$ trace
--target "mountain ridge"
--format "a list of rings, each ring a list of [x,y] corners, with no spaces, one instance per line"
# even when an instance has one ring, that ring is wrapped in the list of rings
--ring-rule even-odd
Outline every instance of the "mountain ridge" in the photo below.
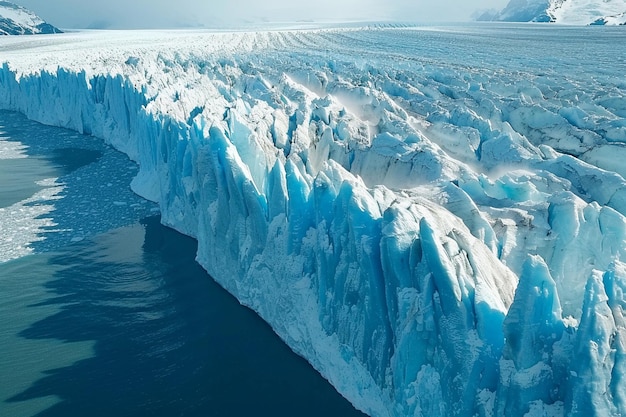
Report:
[[[626,25],[626,0],[510,0],[506,7],[500,11],[492,10],[480,14],[476,20],[483,21],[528,22],[544,22],[574,25]]]
[[[0,35],[21,35],[44,34],[62,33],[62,31],[44,20],[33,12],[23,7],[7,1],[0,1]]]

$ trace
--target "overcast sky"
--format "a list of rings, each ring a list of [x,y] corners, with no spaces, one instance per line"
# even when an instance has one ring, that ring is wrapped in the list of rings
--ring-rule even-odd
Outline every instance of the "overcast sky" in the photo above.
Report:
[[[63,28],[142,28],[212,26],[223,23],[230,24],[239,24],[248,21],[294,21],[327,19],[336,20],[395,20],[425,22],[440,22],[467,21],[475,10],[493,8],[502,9],[509,0],[318,0],[307,2],[276,0],[126,0],[10,0],[32,10],[53,25]]]

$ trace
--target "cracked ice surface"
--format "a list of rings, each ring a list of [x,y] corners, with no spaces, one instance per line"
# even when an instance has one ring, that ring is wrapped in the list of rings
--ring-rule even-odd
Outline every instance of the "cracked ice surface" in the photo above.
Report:
[[[0,263],[35,252],[50,251],[108,230],[130,224],[135,218],[152,214],[156,207],[131,191],[129,184],[138,171],[137,166],[124,155],[99,140],[67,130],[43,125],[28,120],[23,116],[14,112],[0,111],[0,237]]]
[[[624,319],[626,200],[623,160],[626,138],[626,86],[622,69],[625,34],[617,28],[549,28],[483,25],[446,28],[383,27],[251,32],[117,32],[68,34],[50,38],[1,40],[0,107],[24,112],[29,118],[101,137],[140,163],[133,190],[160,204],[164,223],[199,239],[198,261],[228,290],[258,312],[293,349],[302,355],[359,408],[375,416],[625,415],[626,329]]]
[[[25,256],[33,251],[32,243],[44,240],[42,236],[46,229],[56,225],[49,215],[54,209],[53,201],[60,198],[59,194],[63,191],[63,185],[57,184],[55,178],[38,182],[39,186],[46,187],[27,199],[14,204],[8,207],[0,207],[0,217],[2,221],[0,225],[0,234],[3,238],[0,242],[0,262]]]

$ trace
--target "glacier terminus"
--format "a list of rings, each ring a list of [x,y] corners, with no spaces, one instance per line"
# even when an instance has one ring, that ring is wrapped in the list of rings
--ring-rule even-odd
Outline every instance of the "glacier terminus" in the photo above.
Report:
[[[37,121],[93,135],[127,154],[140,167],[131,187],[138,194],[159,204],[163,223],[198,240],[197,261],[238,300],[256,311],[293,350],[302,356],[358,408],[372,416],[581,416],[626,416],[626,112],[626,33],[622,27],[574,27],[498,24],[435,27],[384,25],[266,29],[254,31],[95,31],[0,39],[0,108],[18,111]]]

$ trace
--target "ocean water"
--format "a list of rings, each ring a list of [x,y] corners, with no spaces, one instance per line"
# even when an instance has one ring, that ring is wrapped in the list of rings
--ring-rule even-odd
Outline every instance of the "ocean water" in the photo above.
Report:
[[[96,139],[30,122],[18,114],[0,111],[0,257],[0,340],[0,416],[22,417],[33,416],[238,416],[261,415],[284,416],[362,416],[301,358],[288,349],[265,322],[218,286],[195,261],[196,241],[160,225],[156,207],[134,195],[127,187],[136,170],[134,164]]]

